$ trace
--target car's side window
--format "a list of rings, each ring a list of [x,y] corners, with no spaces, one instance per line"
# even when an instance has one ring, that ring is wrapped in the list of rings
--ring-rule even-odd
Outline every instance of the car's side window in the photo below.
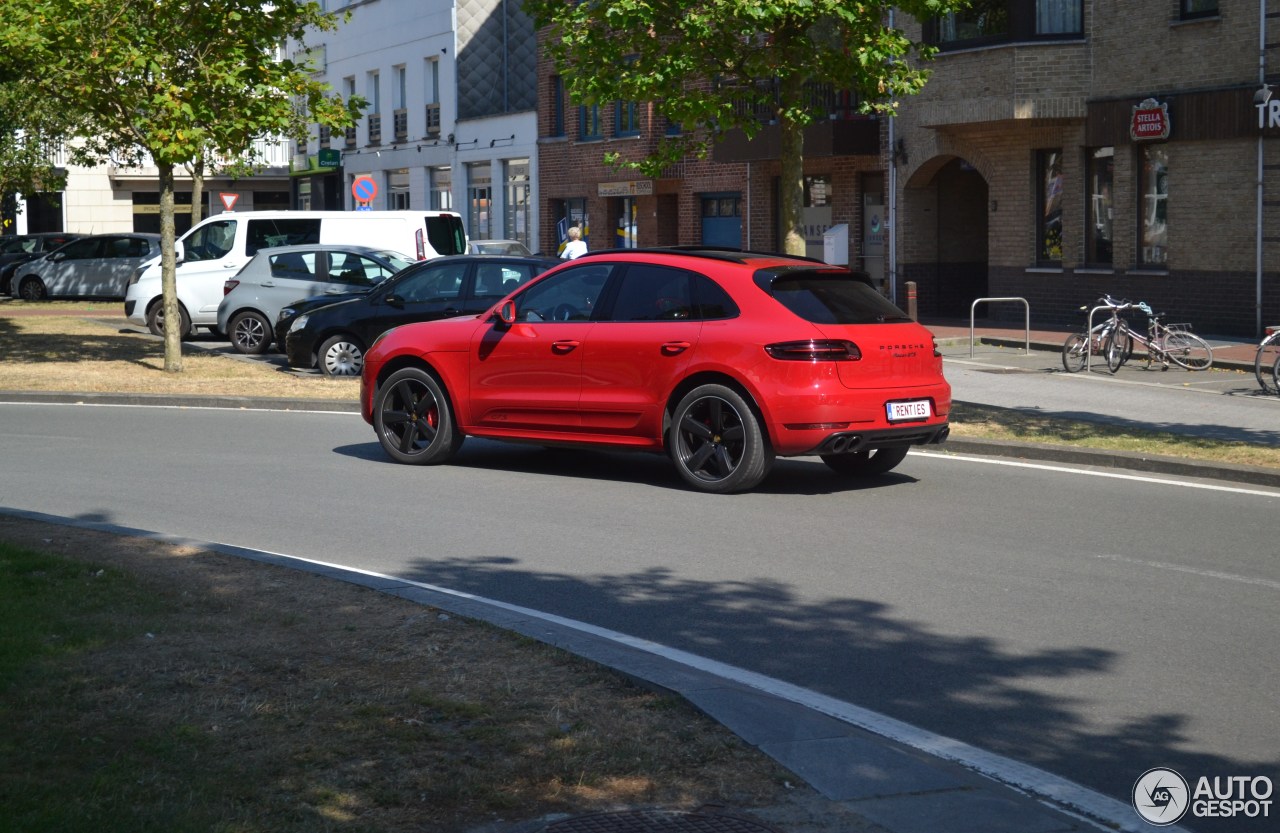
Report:
[[[482,263],[477,266],[476,275],[471,296],[478,299],[491,299],[495,301],[507,295],[528,281],[533,275],[533,271],[528,264],[514,263]]]
[[[329,282],[365,287],[370,286],[390,276],[392,273],[381,264],[374,260],[355,253],[330,252]]]
[[[392,293],[408,303],[437,302],[455,299],[459,297],[467,266],[461,263],[450,263],[429,268],[408,277],[398,283]]]
[[[272,277],[281,279],[314,280],[315,276],[315,253],[286,252],[269,256]]]
[[[196,229],[183,240],[184,261],[196,261],[219,260],[228,254],[234,245],[236,230],[236,220],[214,222]]]
[[[609,264],[593,263],[562,271],[535,284],[517,299],[517,320],[534,322],[551,320],[562,321],[591,321],[595,307],[606,284],[615,267]]]
[[[67,260],[96,258],[102,256],[103,238],[86,238],[75,242],[62,249],[61,253]]]
[[[316,218],[288,218],[290,219],[249,220],[246,244],[246,253],[250,255],[256,254],[261,248],[319,243],[321,220]]]
[[[146,239],[122,237],[108,240],[107,245],[106,257],[113,258],[133,258],[144,257],[149,254],[149,247]]]
[[[618,292],[613,304],[610,320],[622,322],[667,321],[687,320],[694,316],[691,286],[692,274],[684,270],[645,264],[633,264],[628,266],[622,278]]]
[[[740,310],[726,291],[711,279],[702,274],[693,274],[694,317],[704,320],[712,320],[734,318],[740,314]]]

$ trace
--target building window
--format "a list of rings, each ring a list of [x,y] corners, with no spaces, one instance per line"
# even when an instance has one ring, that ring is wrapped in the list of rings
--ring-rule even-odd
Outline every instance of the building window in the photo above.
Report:
[[[514,159],[504,161],[506,190],[504,205],[504,234],[507,239],[517,240],[533,251],[530,209],[531,188],[530,177],[530,161],[526,159]]]
[[[430,210],[443,211],[452,210],[453,205],[452,201],[451,168],[447,167],[428,168],[428,183],[430,202]]]
[[[636,136],[640,135],[639,116],[639,108],[635,101],[620,101],[615,103],[615,136]]]
[[[1181,19],[1192,19],[1216,16],[1220,13],[1218,0],[1180,0]]]
[[[936,18],[926,26],[925,39],[945,50],[1027,40],[1049,40],[1080,37],[1082,33],[1082,0],[975,0],[966,9]],[[1217,0],[1182,0],[1182,2],[1213,2]]]
[[[467,164],[468,188],[468,215],[467,234],[474,239],[491,239],[492,184],[491,175],[491,167],[489,162]]]
[[[597,140],[603,138],[599,106],[599,104],[584,105],[579,108],[579,139],[584,140]]]
[[[550,131],[549,135],[555,137],[565,137],[565,88],[563,78],[557,75],[551,77],[552,89],[552,110]]]
[[[1169,154],[1167,145],[1159,144],[1154,145],[1148,144],[1139,147],[1139,176],[1138,199],[1140,242],[1138,257],[1140,266],[1162,267],[1167,264],[1168,246],[1167,211]]]
[[[1113,227],[1113,211],[1112,198],[1114,167],[1114,147],[1104,147],[1090,150],[1086,162],[1086,180],[1088,188],[1088,200],[1086,204],[1086,220],[1085,263],[1110,266],[1113,262],[1112,231]]]
[[[410,197],[409,171],[405,169],[396,169],[387,171],[387,210],[406,210],[411,208]]]
[[[1062,261],[1062,209],[1064,178],[1062,171],[1062,149],[1036,151],[1037,181],[1037,251],[1036,260],[1038,265],[1060,265]]]

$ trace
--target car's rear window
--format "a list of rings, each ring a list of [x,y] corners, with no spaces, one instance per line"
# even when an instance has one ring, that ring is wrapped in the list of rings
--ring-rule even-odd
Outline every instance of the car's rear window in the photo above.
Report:
[[[756,284],[793,313],[810,322],[822,324],[869,324],[897,321],[910,320],[908,316],[871,286],[852,273],[842,270],[820,270],[805,269],[779,272],[766,269],[756,274]]]

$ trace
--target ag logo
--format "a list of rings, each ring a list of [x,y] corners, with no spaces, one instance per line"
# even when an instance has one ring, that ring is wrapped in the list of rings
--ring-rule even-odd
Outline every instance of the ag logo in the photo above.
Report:
[[[1189,803],[1189,789],[1187,783],[1177,771],[1166,768],[1154,768],[1145,772],[1135,783],[1132,794],[1132,802],[1135,809],[1144,821],[1156,826],[1167,826],[1180,820],[1187,811]]]

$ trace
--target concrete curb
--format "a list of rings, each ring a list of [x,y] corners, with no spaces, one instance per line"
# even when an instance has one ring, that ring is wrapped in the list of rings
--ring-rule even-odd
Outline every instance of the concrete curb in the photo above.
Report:
[[[35,404],[69,404],[166,407],[181,408],[208,408],[318,412],[341,412],[360,413],[359,402],[342,400],[204,395],[139,394],[26,391],[0,391],[0,402]]]
[[[987,335],[989,336],[975,336],[974,344],[1009,348],[1024,349],[1027,345],[1025,339]],[[1244,361],[1222,358],[1215,356],[1210,369],[1243,371],[1252,374],[1255,370],[1253,361]],[[1061,353],[1063,344],[1032,340],[1029,348],[1036,352]],[[945,337],[938,339],[938,346],[943,347],[967,347],[970,340],[966,337]],[[1146,353],[1135,353],[1135,359],[1142,360]]]

